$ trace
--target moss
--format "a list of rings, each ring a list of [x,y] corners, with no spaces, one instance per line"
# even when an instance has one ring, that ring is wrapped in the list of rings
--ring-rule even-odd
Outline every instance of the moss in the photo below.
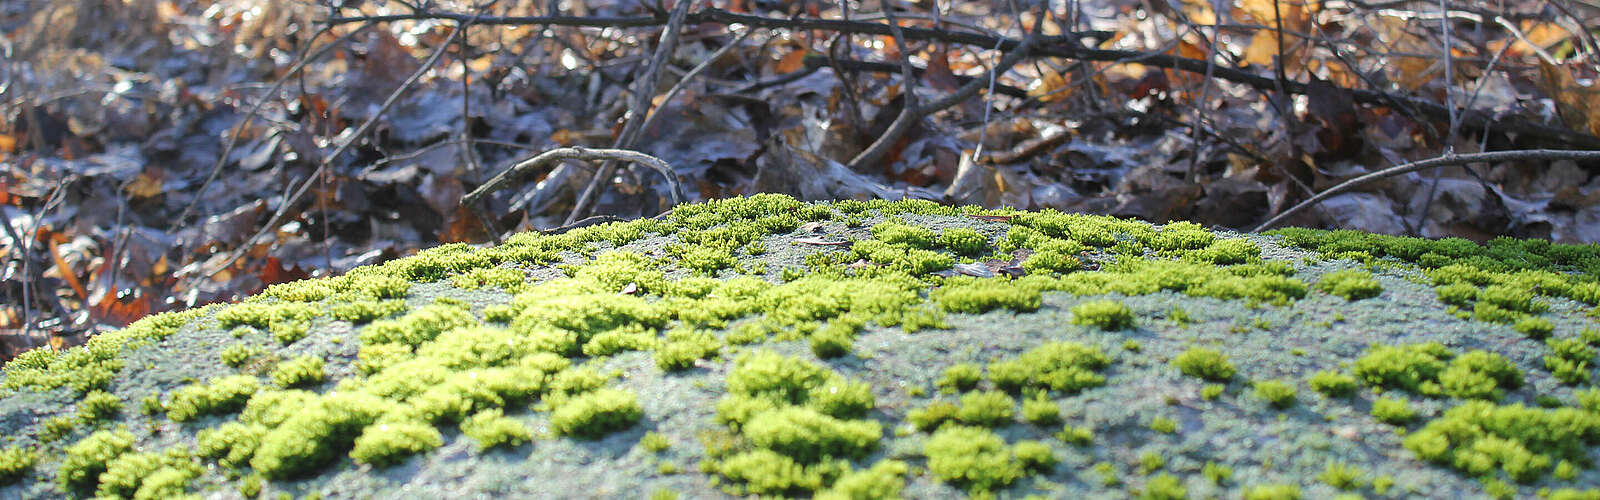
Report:
[[[1352,395],[1358,386],[1358,382],[1354,376],[1330,370],[1324,370],[1316,373],[1307,381],[1312,389],[1331,398],[1343,398]]]
[[[1211,481],[1213,484],[1220,485],[1231,480],[1233,473],[1232,467],[1208,461],[1202,468],[1202,475]]]
[[[1581,339],[1572,338],[1564,339],[1553,339],[1547,339],[1546,344],[1552,353],[1544,357],[1544,364],[1554,377],[1566,384],[1575,385],[1589,382],[1592,364],[1597,355],[1596,350],[1588,345]]]
[[[53,417],[45,420],[41,423],[37,432],[38,439],[43,443],[53,442],[69,435],[78,428],[80,421],[79,417],[75,414]]]
[[[1263,484],[1252,486],[1246,489],[1243,494],[1243,500],[1297,500],[1301,498],[1302,494],[1299,486],[1290,484]]]
[[[1339,490],[1352,490],[1362,488],[1366,484],[1365,473],[1358,467],[1341,462],[1329,462],[1321,473],[1316,476],[1318,480]]]
[[[883,460],[874,463],[869,469],[852,471],[843,475],[829,488],[818,493],[814,498],[821,500],[861,500],[899,498],[904,487],[904,476],[909,472],[909,467],[906,463],[896,460]]]
[[[843,420],[834,418],[809,408],[799,407],[787,407],[761,412],[754,416],[743,428],[744,435],[755,446],[774,451],[803,463],[815,463],[828,458],[858,458],[875,447],[883,431],[878,423],[870,420]]]
[[[989,427],[1008,425],[1014,417],[1016,404],[1015,400],[1003,392],[997,391],[984,391],[965,394],[960,399],[960,407],[955,417],[962,422],[968,424]]]
[[[1447,465],[1469,476],[1483,476],[1499,469],[1517,481],[1531,481],[1543,476],[1556,461],[1563,459],[1576,460],[1587,456],[1589,448],[1600,443],[1600,415],[1575,408],[1542,409],[1511,405],[1501,406],[1482,401],[1469,401],[1447,411],[1422,429],[1410,434],[1403,444],[1423,459]]]
[[[1414,411],[1410,409],[1408,403],[1405,399],[1388,397],[1384,397],[1373,401],[1370,411],[1371,415],[1379,421],[1393,425],[1404,425],[1412,421],[1415,417]]]
[[[1054,453],[1048,444],[1038,441],[1022,441],[1013,445],[1013,454],[1018,462],[1025,470],[1037,472],[1047,472],[1055,466],[1060,460]]]
[[[940,480],[966,488],[971,492],[984,492],[1008,486],[1025,475],[1023,464],[1014,458],[1012,450],[1001,437],[984,428],[953,425],[940,428],[925,442],[923,451],[930,471]]]
[[[1255,396],[1267,402],[1274,408],[1283,409],[1294,405],[1296,401],[1296,390],[1292,385],[1280,380],[1266,380],[1253,383]]]
[[[376,321],[363,328],[360,334],[360,340],[365,344],[395,343],[412,346],[416,346],[433,339],[443,332],[456,328],[475,325],[479,322],[469,312],[457,307],[436,304],[421,307],[397,319]]]
[[[1104,384],[1105,377],[1095,372],[1109,365],[1109,358],[1097,348],[1070,342],[1049,342],[1023,353],[1015,359],[992,362],[987,369],[996,386],[1004,390],[1015,392],[1027,389],[1044,389],[1069,393],[1074,393]]]
[[[218,459],[223,466],[231,468],[245,467],[260,445],[261,439],[269,430],[266,426],[258,424],[249,424],[238,422],[227,422],[215,428],[200,430],[196,437],[195,453],[201,457]]]
[[[1122,481],[1116,468],[1113,464],[1105,462],[1101,462],[1092,467],[1093,471],[1100,475],[1102,485],[1106,487],[1111,487],[1119,485]]]
[[[8,485],[13,484],[22,479],[26,474],[32,470],[37,460],[37,455],[34,451],[24,447],[11,446],[0,450],[0,485]]]
[[[550,421],[553,429],[560,434],[589,439],[598,438],[615,431],[633,426],[643,416],[636,397],[632,392],[616,389],[600,389],[595,391],[577,396],[565,402],[551,413]]]
[[[1222,384],[1207,384],[1202,387],[1200,395],[1204,400],[1214,400],[1221,396],[1226,391],[1226,386]]]
[[[989,247],[989,239],[978,231],[968,228],[950,228],[942,231],[938,238],[938,245],[956,254],[969,257],[983,254]]]
[[[93,391],[83,397],[78,406],[78,418],[87,423],[94,423],[113,418],[123,409],[123,403],[115,395],[102,391]]]
[[[912,410],[908,413],[907,420],[912,423],[915,428],[922,431],[933,431],[948,422],[955,422],[961,407],[949,402],[937,401],[922,408]]]
[[[176,422],[185,422],[201,416],[229,413],[240,410],[261,385],[254,376],[236,375],[213,378],[205,384],[195,384],[181,388],[173,392],[166,406],[168,418]]]
[[[961,363],[945,368],[935,385],[945,392],[962,392],[974,389],[982,379],[983,374],[981,366],[971,363]]]
[[[1370,273],[1360,270],[1344,270],[1331,272],[1324,275],[1318,283],[1317,288],[1323,292],[1342,297],[1350,301],[1359,300],[1378,296],[1382,292],[1383,288]]]
[[[946,280],[944,285],[932,292],[929,297],[941,306],[945,311],[976,314],[1002,308],[1018,312],[1029,312],[1037,310],[1042,305],[1042,292],[1039,288],[1021,285],[1016,282],[1003,282],[985,281],[968,277],[957,277]]]
[[[221,361],[226,365],[234,368],[238,368],[242,366],[251,359],[264,353],[261,348],[244,344],[235,344],[224,349],[220,355]]]
[[[299,356],[287,362],[279,364],[274,370],[271,376],[273,383],[280,387],[289,388],[321,384],[325,377],[324,362],[321,357],[309,356]]]
[[[329,308],[329,313],[332,318],[357,324],[365,323],[399,314],[406,310],[405,300],[392,299],[379,301],[369,300],[362,300],[332,304]]]
[[[1513,325],[1513,329],[1518,332],[1530,338],[1538,340],[1546,338],[1554,331],[1554,326],[1548,319],[1537,317],[1528,316],[1518,319]]]
[[[667,333],[666,342],[655,351],[655,360],[658,367],[666,371],[678,371],[693,367],[696,360],[715,357],[721,351],[722,343],[709,332],[694,330],[674,330]]]
[[[126,453],[111,462],[106,472],[101,476],[96,494],[99,498],[129,498],[140,499],[173,498],[184,495],[190,481],[201,474],[204,468],[192,462],[179,448],[163,454],[153,453]]]
[[[434,449],[443,444],[442,436],[432,425],[422,422],[408,421],[378,423],[367,427],[355,441],[349,457],[359,462],[381,467],[392,466],[415,454]]]
[[[639,445],[651,453],[660,453],[668,449],[672,445],[669,439],[666,435],[652,431],[645,434],[640,440]]]
[[[1038,426],[1051,426],[1061,423],[1060,410],[1059,406],[1055,401],[1051,400],[1042,392],[1036,397],[1024,400],[1022,406],[1022,416],[1025,421]]]
[[[875,238],[891,245],[899,245],[914,248],[927,249],[932,247],[935,239],[932,231],[924,227],[905,224],[901,222],[890,221],[878,224],[871,228],[871,232]]]
[[[1105,330],[1121,330],[1134,326],[1134,316],[1130,308],[1118,301],[1112,300],[1099,300],[1082,303],[1072,308],[1072,323],[1082,325],[1093,325]]]
[[[1176,476],[1166,473],[1161,473],[1147,480],[1139,496],[1140,500],[1180,500],[1188,498],[1187,490]]]
[[[104,430],[96,432],[67,448],[62,458],[57,474],[58,482],[69,491],[87,491],[96,485],[110,463],[134,447],[135,437],[127,430],[119,428],[114,430]]]
[[[839,469],[837,465],[829,464],[807,466],[779,453],[764,449],[758,449],[735,454],[714,464],[715,471],[735,482],[742,484],[746,492],[757,495],[777,495],[794,496],[822,488],[827,479],[823,473]]]
[[[1458,357],[1437,342],[1399,346],[1375,345],[1353,365],[1353,370],[1356,376],[1368,384],[1380,387],[1405,390],[1423,395],[1497,400],[1503,395],[1503,389],[1519,387],[1522,383],[1522,376],[1515,366],[1499,354],[1477,350]]]
[[[1079,427],[1068,424],[1063,426],[1062,430],[1056,433],[1055,437],[1067,443],[1079,446],[1085,446],[1091,443],[1093,439],[1093,429],[1086,427]]]
[[[1139,460],[1141,472],[1147,475],[1166,466],[1166,459],[1159,453],[1151,451],[1141,454]]]
[[[1237,371],[1230,361],[1221,353],[1211,349],[1203,348],[1190,348],[1177,356],[1172,361],[1172,365],[1178,368],[1183,374],[1211,381],[1224,382],[1232,378]]]
[[[1178,428],[1178,422],[1173,419],[1165,417],[1157,417],[1152,419],[1149,425],[1149,428],[1154,431],[1165,434],[1175,433]]]
[[[284,479],[305,475],[333,461],[350,448],[358,435],[381,416],[396,411],[395,404],[372,396],[350,392],[342,392],[314,399],[287,416],[281,423],[262,437],[260,446],[249,465],[257,472],[270,479]]]

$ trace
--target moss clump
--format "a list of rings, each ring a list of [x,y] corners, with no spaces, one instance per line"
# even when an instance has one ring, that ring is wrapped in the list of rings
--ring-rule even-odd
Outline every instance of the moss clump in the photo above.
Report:
[[[1551,353],[1543,358],[1544,364],[1554,377],[1566,384],[1576,385],[1588,382],[1590,378],[1590,369],[1597,355],[1596,350],[1585,343],[1582,339],[1570,338],[1566,339],[1549,339],[1545,342]]]
[[[182,449],[174,448],[165,453],[126,453],[109,463],[107,470],[100,478],[96,496],[100,498],[130,498],[139,499],[172,498],[185,495],[189,482],[203,472],[204,468],[190,459]]]
[[[1187,490],[1176,476],[1166,473],[1161,473],[1147,480],[1143,490],[1139,495],[1142,500],[1180,500],[1188,498]]]
[[[738,406],[768,406],[773,408],[786,405],[808,406],[835,418],[858,418],[876,404],[867,384],[848,381],[835,372],[812,363],[766,351],[759,351],[740,358],[727,378],[727,386],[730,394],[718,406],[719,420],[736,425],[742,424],[743,420],[723,409]]]
[[[743,426],[743,434],[754,446],[774,451],[804,463],[814,463],[830,457],[845,458],[858,458],[875,447],[882,435],[881,427],[877,422],[869,420],[840,420],[805,407],[786,407],[759,413]]]
[[[1421,458],[1450,466],[1468,475],[1480,477],[1499,469],[1516,481],[1526,482],[1540,478],[1559,460],[1581,461],[1600,440],[1600,414],[1574,408],[1541,409],[1524,407],[1520,404],[1503,406],[1483,401],[1469,401],[1451,409],[1405,439],[1404,445]]]
[[[1015,414],[1016,401],[1005,393],[998,391],[984,391],[965,394],[960,399],[960,407],[955,417],[963,423],[987,427],[992,427],[1010,424]]]
[[[480,451],[502,446],[516,446],[530,441],[534,438],[527,426],[514,419],[504,416],[500,409],[492,409],[480,412],[463,421],[460,427],[462,433],[475,441]]]
[[[221,352],[220,357],[221,361],[229,367],[238,368],[242,366],[251,359],[262,354],[263,350],[261,348],[244,344],[236,344],[226,348]]]
[[[941,378],[934,384],[946,392],[962,392],[974,389],[982,379],[983,373],[980,365],[969,363],[962,363],[947,367],[942,373]]]
[[[349,456],[356,461],[382,467],[394,465],[413,455],[439,447],[443,444],[441,433],[431,425],[423,422],[409,421],[380,423],[367,427],[355,441]]]
[[[121,428],[114,430],[104,430],[96,432],[67,448],[60,465],[57,476],[59,483],[70,491],[85,491],[94,487],[111,462],[132,449],[135,442],[134,436],[126,430]]]
[[[1118,301],[1112,300],[1096,300],[1077,305],[1072,308],[1072,323],[1082,325],[1093,325],[1105,330],[1121,330],[1134,326],[1134,316],[1130,308]]]
[[[901,245],[913,248],[927,249],[932,247],[934,240],[934,233],[925,227],[908,225],[904,223],[891,221],[878,224],[871,228],[871,232],[875,238],[891,245]]]
[[[123,403],[116,396],[104,391],[95,391],[85,395],[78,405],[78,418],[87,423],[95,423],[115,417],[123,408]]]
[[[324,362],[323,358],[314,356],[299,356],[287,362],[279,364],[274,370],[271,377],[274,384],[284,388],[303,387],[322,383],[325,377]]]
[[[1518,332],[1532,339],[1544,339],[1550,336],[1554,329],[1554,325],[1547,319],[1538,317],[1527,316],[1519,319],[1513,324],[1513,329]]]
[[[986,428],[953,425],[940,428],[925,442],[924,453],[927,457],[929,470],[940,480],[964,487],[975,494],[1005,487],[1023,477],[1025,471],[1022,463],[1014,457],[1012,447],[1008,446],[1002,438]]]
[[[1301,490],[1298,485],[1286,484],[1264,484],[1251,486],[1244,491],[1243,496],[1243,500],[1299,500],[1302,496]]]
[[[904,476],[909,472],[909,467],[906,463],[896,460],[883,460],[873,464],[869,469],[852,471],[843,475],[828,489],[818,493],[815,498],[819,500],[843,500],[893,498],[900,498],[904,485]]]
[[[215,428],[201,430],[197,435],[196,454],[201,457],[218,459],[221,465],[231,468],[238,468],[246,466],[249,459],[260,445],[261,438],[269,431],[266,426],[258,424],[248,424],[237,422],[229,422]]]
[[[1042,290],[1034,286],[1028,286],[1017,281],[1001,282],[959,276],[947,280],[941,287],[933,291],[930,298],[939,304],[945,311],[976,314],[1003,308],[1018,312],[1029,312],[1037,310],[1042,304]]]
[[[1375,345],[1353,365],[1354,374],[1367,384],[1380,387],[1405,390],[1431,397],[1446,396],[1470,399],[1498,400],[1503,394],[1502,389],[1519,387],[1523,382],[1522,374],[1510,361],[1498,354],[1480,350],[1474,350],[1458,357],[1439,343],[1423,343],[1404,346]]]
[[[989,363],[988,371],[996,386],[1007,391],[1016,392],[1028,389],[1041,389],[1071,393],[1105,384],[1105,377],[1095,372],[1109,365],[1110,359],[1097,348],[1070,342],[1048,342],[1026,352],[1014,359]]]
[[[1326,273],[1317,284],[1317,288],[1323,292],[1342,297],[1350,301],[1376,297],[1382,292],[1383,288],[1369,272],[1358,270],[1344,270]]]
[[[1274,408],[1283,409],[1294,405],[1296,401],[1296,390],[1292,385],[1280,380],[1267,380],[1254,383],[1254,392],[1257,397],[1267,402]]]
[[[1370,414],[1379,421],[1393,425],[1404,425],[1412,421],[1415,417],[1415,412],[1410,408],[1406,399],[1385,397],[1374,401],[1371,407]]]
[[[943,230],[938,238],[938,245],[956,254],[966,256],[978,256],[989,249],[989,239],[978,231],[968,228],[951,228]]]
[[[1316,476],[1318,480],[1340,490],[1352,490],[1362,488],[1366,484],[1365,473],[1360,468],[1341,462],[1329,462],[1321,473]]]
[[[631,427],[643,416],[634,393],[617,389],[602,389],[577,396],[559,406],[551,413],[551,427],[560,434],[589,439],[598,438],[615,431]]]
[[[0,449],[0,485],[9,485],[17,482],[32,469],[38,457],[34,451],[23,447],[13,446]]]
[[[356,324],[367,323],[378,319],[390,317],[406,311],[406,305],[404,300],[392,299],[383,301],[364,300],[336,303],[329,306],[329,314],[333,319],[351,322]]]
[[[1165,434],[1171,434],[1176,432],[1178,428],[1178,422],[1173,419],[1165,417],[1156,417],[1149,423],[1149,428],[1154,431]]]
[[[309,400],[292,413],[282,414],[268,420],[284,419],[262,437],[259,448],[249,463],[254,470],[269,479],[286,479],[307,474],[335,460],[353,445],[354,441],[368,425],[374,424],[381,415],[398,412],[394,403],[369,395],[356,392],[342,392],[321,397],[309,396]],[[276,409],[264,409],[260,411],[280,411]],[[246,414],[252,413],[248,407]]]
[[[1177,356],[1172,361],[1172,365],[1178,368],[1183,374],[1211,381],[1225,382],[1234,376],[1236,370],[1227,357],[1215,350],[1204,348],[1190,348]]]
[[[961,407],[949,402],[941,401],[936,401],[923,408],[915,409],[908,413],[907,420],[911,422],[916,429],[923,431],[933,431],[948,422],[953,422],[957,419],[957,415],[960,411]]]
[[[168,418],[176,422],[185,422],[201,416],[229,413],[240,410],[250,398],[261,386],[254,376],[242,375],[214,378],[205,385],[197,384],[184,387],[173,392],[166,406]]]
[[[1358,386],[1358,381],[1354,376],[1330,370],[1317,371],[1308,381],[1312,389],[1331,398],[1341,398],[1351,396]]]
[[[1025,421],[1038,426],[1049,426],[1061,423],[1060,408],[1058,404],[1042,392],[1036,397],[1024,400],[1022,406],[1022,416]]]
[[[1478,298],[1478,288],[1468,283],[1454,283],[1440,286],[1435,289],[1438,299],[1443,303],[1460,307],[1466,306],[1470,304]]]
[[[478,325],[478,321],[470,312],[458,307],[434,304],[421,307],[397,319],[376,321],[363,328],[359,338],[365,344],[397,343],[414,347],[435,338],[441,333],[456,328]]]

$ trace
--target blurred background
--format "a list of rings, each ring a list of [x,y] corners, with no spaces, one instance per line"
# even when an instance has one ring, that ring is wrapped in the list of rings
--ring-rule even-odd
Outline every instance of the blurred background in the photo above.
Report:
[[[920,198],[952,203],[1087,212],[1246,230],[1341,182],[1404,163],[1452,154],[1530,149],[1600,149],[1599,2],[1592,0],[1500,1],[1102,0],[865,1],[673,0],[430,1],[354,0],[8,0],[0,4],[0,336],[4,358],[34,345],[68,345],[154,312],[240,298],[273,283],[345,272],[445,242],[484,243],[509,232],[551,228],[588,216],[648,217],[670,208],[669,183],[652,170],[570,161],[532,173],[487,197],[481,218],[460,204],[462,196],[527,157],[559,146],[627,147],[668,161],[692,201],[776,191],[808,199]],[[1503,235],[1592,243],[1600,240],[1600,162],[1516,161],[1432,168],[1361,185],[1289,217],[1285,224],[1480,241]]]

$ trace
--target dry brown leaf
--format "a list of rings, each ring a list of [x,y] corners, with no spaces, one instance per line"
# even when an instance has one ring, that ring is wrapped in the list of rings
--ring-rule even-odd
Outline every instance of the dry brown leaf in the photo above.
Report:
[[[1538,83],[1542,91],[1556,103],[1558,114],[1566,125],[1576,131],[1600,135],[1600,119],[1595,119],[1589,115],[1600,107],[1600,85],[1584,86],[1578,83],[1569,69],[1549,64],[1541,59],[1540,64],[1541,79]]]

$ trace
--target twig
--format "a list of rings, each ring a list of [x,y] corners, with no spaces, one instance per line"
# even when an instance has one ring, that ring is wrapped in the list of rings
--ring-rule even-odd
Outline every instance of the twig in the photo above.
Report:
[[[907,132],[925,117],[915,93],[917,79],[910,63],[910,51],[905,40],[905,34],[887,1],[879,2],[899,51],[900,67],[902,76],[901,109],[886,131],[867,148],[850,161],[849,167],[858,172],[879,162]]]
[[[1294,206],[1252,229],[1251,232],[1259,232],[1267,229],[1303,210],[1333,196],[1349,191],[1354,188],[1378,180],[1436,167],[1460,165],[1479,162],[1520,161],[1526,160],[1543,161],[1571,160],[1580,162],[1587,161],[1600,161],[1600,151],[1562,150],[1523,150],[1465,154],[1452,154],[1400,165],[1364,175],[1345,181]]]
[[[204,270],[191,281],[191,286],[200,279],[221,271],[231,265],[245,254],[255,240],[283,223],[290,212],[290,208],[306,193],[319,176],[323,174],[337,158],[368,133],[381,117],[398,101],[400,97],[424,75],[431,71],[433,66],[447,50],[450,44],[446,42],[441,44],[413,74],[391,93],[378,110],[350,135],[350,139],[336,148],[333,153],[323,157],[316,168],[292,194],[287,194],[278,209],[265,225],[248,238],[214,269]],[[457,31],[466,25],[458,25]]]
[[[654,90],[659,81],[662,67],[675,51],[682,26],[690,4],[695,3],[688,0],[679,0],[672,12],[669,20],[659,39],[657,50],[642,78],[637,81],[634,91],[634,101],[629,111],[629,118],[614,145],[614,149],[627,149],[632,147],[638,135],[643,132],[641,126],[650,108]],[[603,189],[608,185],[616,167],[616,162],[605,162],[577,199],[565,223],[571,223],[587,214]],[[667,173],[675,179],[676,174]]]
[[[739,45],[751,35],[755,30],[746,30],[731,42],[715,51],[687,73],[677,82],[661,97],[660,102],[664,105],[669,102],[693,80],[711,66],[714,62],[722,57],[733,48]],[[651,110],[640,127],[641,132],[649,130],[651,126],[662,113],[660,107]]]
[[[478,214],[480,218],[488,219],[479,203],[484,197],[504,188],[513,181],[525,176],[530,172],[542,170],[546,165],[566,160],[605,160],[609,162],[622,161],[644,165],[659,172],[669,183],[673,205],[681,204],[686,197],[681,183],[668,163],[653,156],[631,150],[613,149],[589,149],[578,147],[569,147],[550,150],[523,161],[505,170],[463,197],[460,203]]]
[[[1161,53],[1153,54],[1130,50],[1090,48],[1076,42],[1084,38],[1103,37],[1103,32],[1076,32],[1058,36],[1042,37],[1033,50],[1035,56],[1067,58],[1088,61],[1113,62],[1137,58],[1142,65],[1204,74],[1210,66],[1214,77],[1262,89],[1276,89],[1275,78],[1262,76],[1247,70],[1210,64],[1206,61]],[[801,18],[787,19],[733,13],[722,9],[708,8],[688,15],[687,23],[734,24],[773,29],[820,30],[866,34],[889,35],[888,25],[880,23]],[[1581,147],[1600,149],[1600,137],[1564,128],[1540,124],[1523,119],[1499,119],[1494,113],[1484,110],[1466,110],[1458,115],[1464,126],[1483,127],[1494,123],[1498,129]],[[479,24],[516,25],[546,24],[568,26],[609,27],[644,27],[664,24],[666,20],[659,17],[507,16],[484,16]],[[988,48],[998,45],[1000,50],[1015,51],[1024,41],[975,33],[906,27],[903,32],[908,40],[934,40]],[[1375,90],[1351,89],[1352,100],[1364,104],[1398,107],[1408,106],[1433,119],[1448,120],[1450,112],[1444,105],[1420,99]],[[372,21],[379,22],[433,19],[465,19],[471,15],[446,12],[428,12],[407,14],[331,18],[324,22],[335,24]],[[1307,94],[1308,83],[1292,80],[1284,83],[1284,93]]]

